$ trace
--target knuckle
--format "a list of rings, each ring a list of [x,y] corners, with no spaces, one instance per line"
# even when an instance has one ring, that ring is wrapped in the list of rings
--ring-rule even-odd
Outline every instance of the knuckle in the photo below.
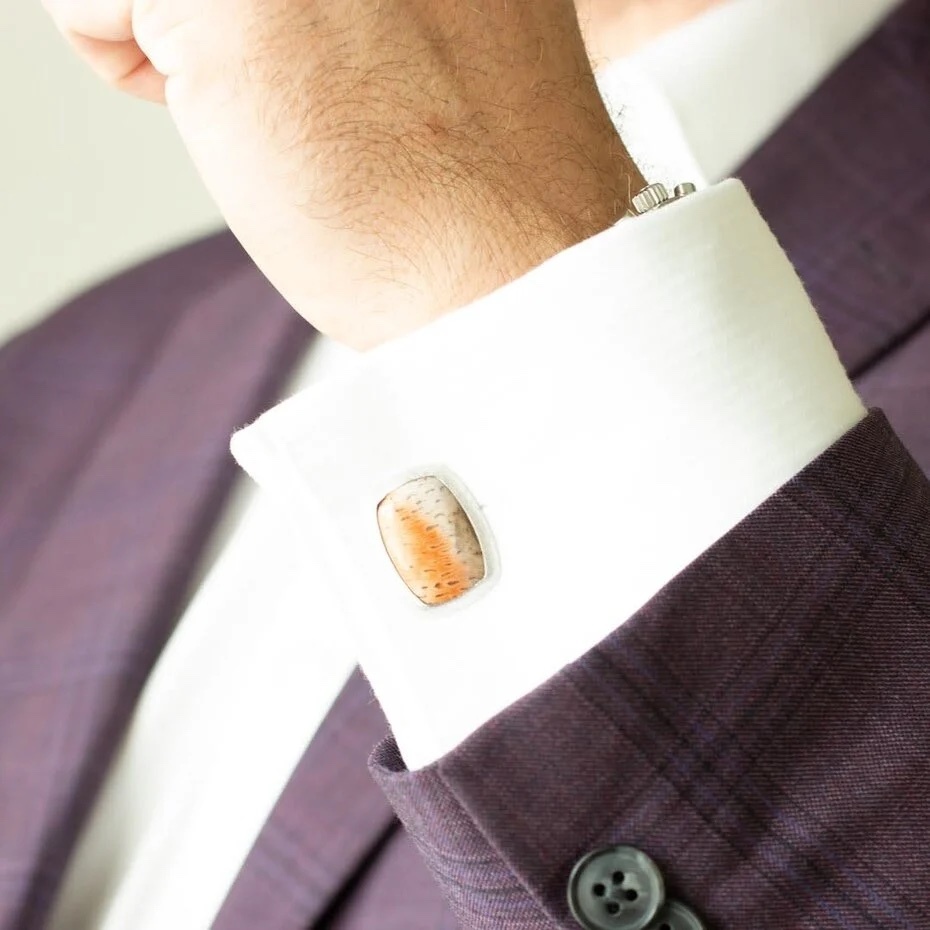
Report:
[[[159,71],[165,74],[177,72],[190,57],[192,47],[198,40],[197,31],[190,28],[199,20],[202,2],[177,2],[173,0],[137,0],[133,8],[132,25],[133,33],[138,44]]]

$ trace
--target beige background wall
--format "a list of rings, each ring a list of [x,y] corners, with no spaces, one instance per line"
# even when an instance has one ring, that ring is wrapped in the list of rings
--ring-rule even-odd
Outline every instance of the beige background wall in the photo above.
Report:
[[[70,295],[144,257],[219,227],[219,216],[193,170],[164,110],[124,96],[103,85],[80,63],[54,29],[38,0],[0,0],[0,342],[40,317]]]

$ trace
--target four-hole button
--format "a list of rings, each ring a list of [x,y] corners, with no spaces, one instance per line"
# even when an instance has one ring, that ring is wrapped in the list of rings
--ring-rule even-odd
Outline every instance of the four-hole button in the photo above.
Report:
[[[665,899],[664,881],[661,872],[649,856],[635,847],[619,845],[591,852],[576,862],[569,879],[568,900],[572,914],[585,930],[646,930],[653,922]]]

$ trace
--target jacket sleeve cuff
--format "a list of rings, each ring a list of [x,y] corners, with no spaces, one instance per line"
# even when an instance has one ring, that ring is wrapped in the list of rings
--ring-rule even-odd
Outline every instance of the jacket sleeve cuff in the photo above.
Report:
[[[688,902],[711,927],[727,930],[837,926],[852,930],[921,924],[928,900],[923,840],[930,815],[925,763],[930,742],[930,637],[930,485],[879,412],[875,411],[701,556],[632,617],[585,654],[491,720],[444,757],[414,773],[406,768],[392,737],[375,749],[370,767],[466,928],[573,927],[565,898],[573,863],[590,851],[616,844],[638,846],[660,864],[669,895]]]

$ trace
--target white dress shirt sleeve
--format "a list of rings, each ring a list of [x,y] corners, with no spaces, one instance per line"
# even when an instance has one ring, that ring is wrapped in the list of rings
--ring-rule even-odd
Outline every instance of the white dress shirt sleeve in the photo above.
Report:
[[[365,354],[352,372],[289,398],[232,437],[236,459],[259,482],[284,501],[307,539],[307,556],[324,559],[357,642],[359,659],[384,709],[409,767],[426,765],[601,640],[727,531],[863,417],[864,411],[793,268],[738,181],[726,181],[643,217],[625,220],[552,258],[515,281],[421,330]],[[444,479],[490,535],[489,577],[467,596],[440,607],[426,608],[405,588],[385,552],[376,521],[376,505],[386,493],[414,475],[427,473]]]

